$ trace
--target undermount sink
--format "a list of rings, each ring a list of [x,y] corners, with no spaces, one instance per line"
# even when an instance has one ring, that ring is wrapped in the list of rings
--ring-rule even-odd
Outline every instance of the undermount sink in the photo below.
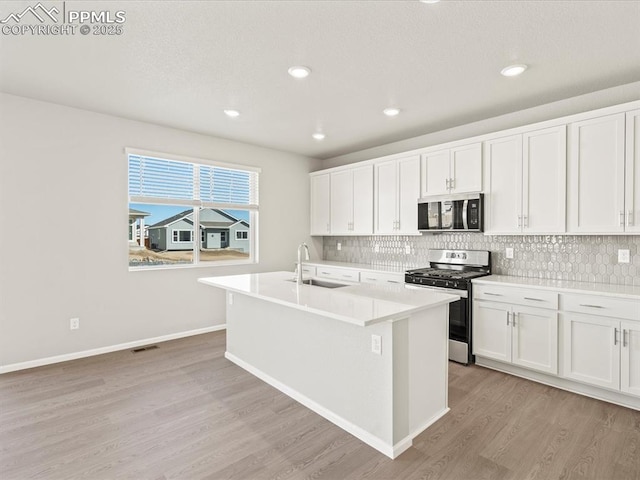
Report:
[[[334,282],[322,280],[314,278],[306,279],[302,281],[303,284],[308,285],[316,286],[324,288],[338,288],[347,286],[346,284],[334,283]],[[296,282],[296,280],[292,278],[291,282]]]

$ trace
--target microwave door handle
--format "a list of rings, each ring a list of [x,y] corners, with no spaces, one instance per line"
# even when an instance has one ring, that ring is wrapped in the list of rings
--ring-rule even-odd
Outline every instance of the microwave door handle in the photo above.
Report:
[[[468,209],[468,200],[464,200],[463,205],[462,214],[462,218],[463,226],[464,230],[468,230],[468,221],[467,217]]]

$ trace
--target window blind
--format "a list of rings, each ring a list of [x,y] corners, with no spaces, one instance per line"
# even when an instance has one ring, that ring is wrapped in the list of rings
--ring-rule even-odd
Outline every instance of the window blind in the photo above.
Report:
[[[129,197],[132,202],[173,203],[215,207],[253,209],[258,209],[258,197],[259,175],[258,171],[226,166],[217,166],[130,153],[128,157],[129,163]]]

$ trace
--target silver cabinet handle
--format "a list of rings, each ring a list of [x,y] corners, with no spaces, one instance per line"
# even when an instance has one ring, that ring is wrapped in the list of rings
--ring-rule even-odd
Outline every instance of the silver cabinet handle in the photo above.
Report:
[[[518,220],[517,225],[518,227],[522,227],[522,216],[520,215],[518,215]]]
[[[544,302],[545,300],[537,298],[529,297],[524,297],[525,300],[535,301],[540,302]]]
[[[448,179],[445,179],[446,186],[446,190],[449,190],[450,188],[450,179],[446,178]]]
[[[623,347],[627,347],[628,346],[628,342],[627,337],[628,331],[627,329],[623,329]]]
[[[604,307],[599,305],[585,304],[580,304],[580,306],[585,307],[591,308],[595,308],[602,309],[606,307]]]
[[[627,226],[632,226],[634,225],[633,220],[633,212],[630,210],[628,210],[627,213]]]
[[[618,330],[616,327],[614,330],[614,345],[617,345],[618,343]]]
[[[513,312],[512,317],[512,326],[515,327],[516,325],[516,320],[517,312]]]
[[[624,226],[624,224],[625,216],[624,211],[620,211],[620,226]]]
[[[507,312],[507,319],[506,323],[508,327],[510,324],[510,316],[511,312],[507,311],[506,314]]]
[[[454,178],[450,178],[449,181],[449,188],[451,189],[455,189],[455,180]]]
[[[523,227],[528,227],[528,215],[524,215],[523,218]]]
[[[493,296],[504,296],[501,294],[493,293],[489,292],[485,292],[484,294],[486,295]]]

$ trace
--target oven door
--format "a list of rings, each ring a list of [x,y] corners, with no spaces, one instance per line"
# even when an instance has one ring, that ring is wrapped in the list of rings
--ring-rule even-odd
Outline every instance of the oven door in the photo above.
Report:
[[[416,289],[425,289],[458,295],[461,295],[460,299],[449,304],[449,359],[453,361],[467,365],[470,361],[470,339],[471,331],[469,317],[468,291],[464,290],[457,290],[439,287],[422,286],[411,284],[405,284],[405,288]]]

